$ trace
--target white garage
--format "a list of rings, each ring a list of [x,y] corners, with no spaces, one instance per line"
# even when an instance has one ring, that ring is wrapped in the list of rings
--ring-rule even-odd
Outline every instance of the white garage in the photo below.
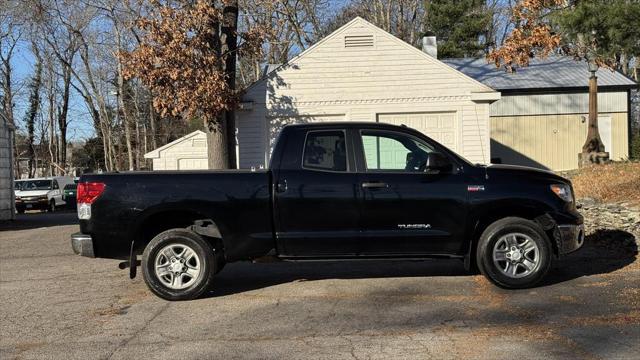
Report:
[[[153,170],[201,170],[208,169],[207,146],[206,134],[202,131],[198,130],[184,136],[174,141],[143,155],[147,159],[152,159],[153,163]]]
[[[416,113],[378,114],[378,120],[379,122],[397,125],[405,125],[420,131],[452,150],[457,152],[460,147],[458,143],[458,125],[460,122],[456,112],[428,112],[426,113]]]
[[[473,162],[489,163],[490,157],[489,105],[500,98],[500,93],[452,68],[433,57],[360,18],[356,18],[285,64],[272,71],[248,88],[243,97],[241,110],[236,112],[237,136],[240,168],[260,168],[268,164],[274,140],[283,126],[292,123],[323,121],[375,121],[412,127],[435,139]]]

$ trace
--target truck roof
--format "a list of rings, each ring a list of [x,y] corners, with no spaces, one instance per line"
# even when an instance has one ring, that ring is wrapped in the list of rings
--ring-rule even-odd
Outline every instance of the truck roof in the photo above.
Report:
[[[348,128],[369,128],[392,129],[399,129],[397,128],[407,129],[408,127],[404,125],[400,126],[391,124],[368,121],[333,121],[329,122],[319,122],[309,123],[289,124],[284,127],[301,127],[324,128],[333,128],[337,127]]]

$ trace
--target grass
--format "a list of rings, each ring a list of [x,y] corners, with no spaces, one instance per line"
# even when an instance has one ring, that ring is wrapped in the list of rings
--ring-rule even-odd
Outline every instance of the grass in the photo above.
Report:
[[[604,165],[596,165],[580,169],[575,173],[570,175],[577,198],[591,198],[605,202],[628,202],[640,204],[640,162],[616,162]]]

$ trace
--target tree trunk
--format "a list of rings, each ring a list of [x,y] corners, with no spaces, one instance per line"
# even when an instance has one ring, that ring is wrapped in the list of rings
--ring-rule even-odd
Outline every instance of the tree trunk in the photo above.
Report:
[[[34,76],[29,86],[31,91],[29,99],[29,108],[26,119],[27,131],[27,143],[28,165],[28,173],[29,177],[33,177],[35,165],[35,149],[34,145],[35,139],[35,121],[39,111],[40,103],[40,91],[42,79],[42,59],[35,43],[32,47],[36,59]]]
[[[223,23],[221,29],[221,53],[226,55],[224,59],[224,68],[227,85],[231,91],[235,90],[236,74],[237,44],[238,0],[231,2],[223,8]],[[233,169],[237,167],[236,152],[236,138],[235,111],[231,109],[224,112],[225,122],[228,163],[226,167]]]
[[[212,119],[205,115],[204,124],[207,134],[207,141],[208,161],[209,169],[225,169],[229,167],[229,157],[228,136],[226,122],[227,114],[221,114],[217,119]],[[220,23],[212,20],[209,26],[212,30],[207,40],[210,47],[216,51],[219,55],[222,54],[222,47],[220,33]],[[217,64],[217,70],[224,70],[225,65],[222,61]],[[216,2],[212,0],[212,4],[214,7]]]
[[[205,122],[205,127],[207,130],[207,143],[208,161],[209,169],[224,169],[228,168],[228,161],[229,157],[227,152],[228,150],[226,120],[225,116],[222,116],[214,122],[209,121]]]
[[[61,110],[58,115],[59,138],[58,159],[60,167],[66,170],[67,144],[67,127],[68,123],[67,120],[69,104],[70,94],[71,72],[68,66],[64,65],[63,74],[63,92]]]
[[[582,153],[579,154],[579,166],[584,166],[592,164],[597,164],[607,162],[609,157],[605,150],[604,145],[601,140],[598,129],[597,87],[597,77],[593,73],[589,80],[589,114],[587,138],[582,148]]]
[[[587,138],[582,150],[583,153],[600,152],[604,151],[604,146],[601,140],[598,129],[598,119],[597,96],[597,77],[593,74],[589,81],[589,110],[588,129]]]

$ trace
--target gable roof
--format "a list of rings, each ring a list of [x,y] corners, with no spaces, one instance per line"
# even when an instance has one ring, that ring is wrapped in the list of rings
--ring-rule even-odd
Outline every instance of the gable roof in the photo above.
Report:
[[[479,81],[467,75],[431,56],[425,53],[421,50],[409,44],[395,36],[376,26],[359,16],[357,16],[346,24],[336,30],[293,58],[282,64],[273,68],[260,79],[251,84],[245,91],[271,78],[277,72],[282,69],[295,64],[309,54],[313,52],[324,43],[338,36],[347,29],[355,25],[363,25],[369,28],[376,33],[391,39],[402,46],[412,51],[422,57],[427,61],[441,67],[443,71],[452,72],[462,79],[476,84],[482,92],[495,92],[495,90]]]
[[[508,90],[561,89],[571,88],[580,89],[588,89],[588,79],[590,75],[585,62],[577,61],[570,57],[558,56],[551,56],[544,59],[537,58],[531,59],[529,67],[520,67],[510,74],[502,68],[497,68],[494,63],[489,63],[483,58],[472,58],[442,59],[443,62],[494,89],[502,91]],[[596,73],[599,87],[630,87],[638,86],[635,82],[617,71],[600,68]]]
[[[145,154],[144,153],[144,158],[151,159],[160,157],[160,152],[178,144],[188,140],[196,136],[201,135],[206,135],[203,131],[197,130],[173,141],[165,145],[151,151]]]

